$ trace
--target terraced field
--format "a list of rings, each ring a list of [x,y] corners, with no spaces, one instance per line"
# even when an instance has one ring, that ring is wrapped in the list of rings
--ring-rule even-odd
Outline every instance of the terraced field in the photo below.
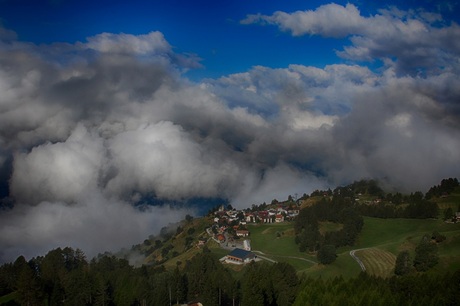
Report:
[[[362,262],[366,268],[366,272],[373,275],[383,277],[387,277],[392,276],[394,267],[395,265],[396,257],[394,254],[384,250],[376,248],[371,248],[367,249],[358,250],[354,253]]]

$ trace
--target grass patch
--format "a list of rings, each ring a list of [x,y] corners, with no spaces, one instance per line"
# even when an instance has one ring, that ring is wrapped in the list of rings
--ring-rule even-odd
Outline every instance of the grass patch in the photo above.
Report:
[[[13,292],[6,295],[0,297],[0,305],[6,304],[9,303],[13,304],[17,297],[17,292]]]
[[[247,225],[250,232],[251,245],[253,250],[264,252],[264,256],[279,262],[286,262],[294,266],[297,271],[303,271],[311,268],[314,264],[306,260],[317,262],[315,257],[299,251],[294,239],[294,234],[293,223],[286,222],[284,223],[260,224],[254,225]]]
[[[273,255],[292,256],[304,255],[304,253],[299,252],[298,247],[295,243],[293,232],[293,223],[275,223],[271,224],[249,225],[248,228],[250,232],[250,237],[252,249]]]
[[[453,235],[453,233],[446,233],[446,240],[438,244],[438,250],[440,257],[439,264],[433,268],[436,270],[445,271],[447,270],[454,271],[460,269],[460,260],[459,256],[460,252],[460,234]]]
[[[367,249],[356,251],[355,254],[363,263],[366,269],[366,272],[372,275],[378,276],[383,278],[392,276],[396,260],[396,256],[392,253],[387,251],[376,248],[370,248],[372,249]]]
[[[302,256],[287,256],[267,255],[263,255],[278,262],[285,262],[290,264],[291,265],[299,272],[305,271],[313,266],[317,265],[317,261],[316,257],[307,255],[308,254],[302,254]]]
[[[356,244],[354,249],[376,247],[389,251],[396,255],[403,249],[399,248],[405,245],[410,248],[419,243],[420,239],[426,234],[431,235],[432,231],[437,231],[441,233],[450,232],[454,231],[454,235],[460,235],[460,224],[445,224],[442,220],[434,219],[384,219],[364,217],[364,226]]]
[[[210,251],[211,251],[211,255],[215,258],[219,260],[221,258],[227,255],[231,251],[222,248],[215,242],[213,241],[211,241],[207,244]]]
[[[354,259],[350,256],[348,251],[338,254],[336,261],[329,265],[320,265],[322,264],[315,265],[310,268],[303,271],[308,276],[314,278],[320,277],[324,279],[328,279],[341,276],[348,279],[354,277],[358,276],[361,271],[359,266]]]

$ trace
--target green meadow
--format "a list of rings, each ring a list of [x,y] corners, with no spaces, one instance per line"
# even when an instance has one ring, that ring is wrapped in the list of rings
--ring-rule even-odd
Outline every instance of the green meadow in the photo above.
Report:
[[[334,263],[326,266],[315,263],[318,259],[312,254],[300,253],[294,239],[293,223],[265,224],[249,225],[251,243],[253,250],[263,252],[265,257],[278,261],[287,262],[293,265],[299,273],[304,273],[308,276],[328,278],[337,276],[354,277],[362,271],[358,264],[348,253],[352,250],[358,250],[355,254],[364,264],[368,273],[379,276],[387,277],[392,275],[396,256],[400,251],[408,250],[413,257],[415,248],[424,235],[431,235],[435,230],[446,236],[446,240],[438,244],[438,248],[440,259],[438,264],[432,271],[444,271],[460,268],[460,224],[446,223],[439,219],[384,219],[364,217],[364,227],[354,247],[340,247],[337,251],[338,257]],[[340,225],[326,223],[321,225],[323,230],[340,230]]]

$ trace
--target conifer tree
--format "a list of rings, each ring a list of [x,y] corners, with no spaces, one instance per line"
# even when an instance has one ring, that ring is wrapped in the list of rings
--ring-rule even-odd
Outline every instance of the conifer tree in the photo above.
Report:
[[[396,259],[395,268],[395,274],[401,276],[407,274],[411,271],[411,268],[410,255],[408,251],[403,251],[398,254],[398,255]]]
[[[25,265],[20,273],[17,286],[17,291],[21,305],[29,306],[40,305],[42,304],[42,297],[43,299],[42,290],[39,280],[32,269],[27,265]]]

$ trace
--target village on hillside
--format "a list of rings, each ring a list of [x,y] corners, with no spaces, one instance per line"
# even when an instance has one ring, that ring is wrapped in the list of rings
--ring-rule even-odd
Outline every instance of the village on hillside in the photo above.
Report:
[[[299,215],[299,208],[297,203],[293,206],[291,202],[291,206],[280,204],[270,208],[252,211],[248,210],[237,210],[231,207],[226,207],[222,204],[213,215],[213,225],[206,230],[208,235],[224,249],[230,250],[229,254],[220,259],[220,262],[240,265],[255,261],[261,260],[252,252],[249,236],[250,232],[247,227],[248,224],[267,223],[280,223],[294,220]],[[203,239],[198,242],[199,245],[204,245],[207,240]]]

